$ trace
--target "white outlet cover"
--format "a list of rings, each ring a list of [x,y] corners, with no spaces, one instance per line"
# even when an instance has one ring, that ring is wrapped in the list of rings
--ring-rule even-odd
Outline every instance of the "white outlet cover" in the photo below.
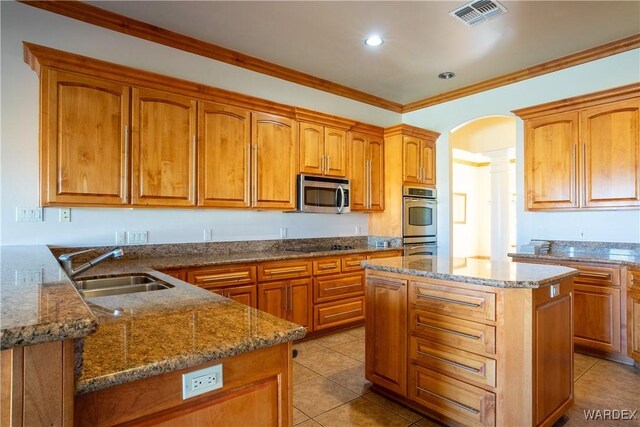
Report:
[[[183,400],[224,387],[223,386],[223,364],[219,364],[188,373],[182,375],[182,380]],[[192,387],[193,379],[208,375],[213,375],[217,381],[210,386],[201,386],[194,390]]]

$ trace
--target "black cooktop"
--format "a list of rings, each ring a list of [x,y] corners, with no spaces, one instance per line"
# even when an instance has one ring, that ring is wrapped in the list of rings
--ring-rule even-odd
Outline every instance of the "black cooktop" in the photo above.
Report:
[[[356,249],[351,245],[342,245],[335,244],[325,247],[307,247],[289,248],[285,251],[298,252],[306,253],[321,252],[331,251],[346,250],[351,250]]]

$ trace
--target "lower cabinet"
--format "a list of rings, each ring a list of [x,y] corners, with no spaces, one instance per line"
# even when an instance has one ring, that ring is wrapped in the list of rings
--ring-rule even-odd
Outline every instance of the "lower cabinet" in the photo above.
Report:
[[[629,282],[627,299],[628,309],[627,317],[628,335],[628,346],[627,353],[634,361],[636,366],[640,365],[640,270],[629,270]]]
[[[318,331],[341,326],[346,326],[364,320],[365,307],[364,304],[364,296],[355,298],[322,304],[314,304],[314,331]]]
[[[184,280],[190,283],[257,309],[258,301],[256,282],[256,265],[246,265],[232,265],[196,268],[187,270],[184,276]],[[172,275],[168,272],[164,273]]]
[[[184,369],[139,380],[76,396],[75,401],[73,425],[80,426],[140,425],[185,426],[200,425],[225,427],[230,425],[243,426],[273,426],[284,427],[292,425],[292,373],[291,343],[286,343]],[[222,365],[224,387],[187,399],[182,398],[182,374],[218,364]]]
[[[293,279],[263,283],[258,284],[258,309],[269,313],[278,317],[283,318],[303,326],[310,330],[312,325],[311,317],[310,296],[311,278],[302,278],[300,279]]]
[[[620,289],[600,286],[580,285],[576,283],[574,301],[574,341],[577,345],[610,352],[620,352],[620,316]]]
[[[353,324],[364,320],[365,311],[364,298],[364,273],[361,271],[313,277],[314,330],[316,331]]]

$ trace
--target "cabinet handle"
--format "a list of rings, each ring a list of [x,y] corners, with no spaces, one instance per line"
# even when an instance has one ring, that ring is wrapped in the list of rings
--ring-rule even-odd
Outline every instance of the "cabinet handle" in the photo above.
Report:
[[[297,267],[293,267],[276,269],[268,270],[266,273],[265,271],[266,275],[272,275],[283,274],[301,272],[308,270],[306,266],[299,266]]]
[[[352,313],[359,312],[362,310],[360,309],[353,309],[355,310],[344,311],[346,312],[337,313],[329,315],[324,316],[325,318],[326,319],[334,317]]]
[[[470,334],[468,334],[453,330],[428,324],[417,321],[416,324],[417,326],[429,328],[438,330],[444,332],[459,336],[470,339],[475,340],[479,340],[481,337]]]
[[[458,407],[475,415],[479,415],[479,411],[474,408],[468,406],[461,403],[445,397],[430,391],[421,387],[417,386],[417,389],[422,392],[426,393],[443,400]]]
[[[606,280],[611,279],[611,273],[607,273],[587,272],[581,271],[578,275],[578,277],[604,279]]]
[[[288,286],[289,297],[288,295],[288,311],[290,312],[292,311],[293,299],[293,291],[292,289],[293,287],[290,283]]]
[[[228,273],[226,274],[221,274],[213,276],[203,277],[198,280],[204,283],[208,283],[221,281],[228,280],[240,280],[249,278],[248,274],[244,273]]]
[[[361,259],[356,261],[347,261],[346,264],[348,266],[360,266]]]
[[[257,200],[258,186],[259,185],[258,178],[258,164],[259,160],[258,155],[258,146],[257,144],[253,146],[255,154],[252,164],[253,164],[252,176],[253,186],[253,195],[251,205],[254,206],[257,204]]]
[[[343,289],[345,288],[349,288],[354,286],[354,284],[349,284],[351,285],[347,285],[337,286],[329,288],[325,288],[324,291],[326,292]]]
[[[383,279],[376,277],[374,278],[370,278],[369,277],[368,282],[381,284],[391,286],[398,288],[406,285],[406,281],[398,281],[387,279]]]
[[[442,297],[424,294],[417,294],[417,298],[428,299],[446,302],[465,306],[470,307],[477,308],[481,306],[480,304],[473,303]]]
[[[326,164],[327,162],[326,169],[326,173],[329,173],[330,169],[330,157],[328,154],[326,157]]]
[[[191,197],[195,205],[196,199],[196,169],[197,147],[197,136],[193,134],[192,149],[192,160],[191,164],[192,168],[192,180]]]
[[[369,207],[369,161],[365,159],[365,209],[368,209]]]
[[[129,203],[129,182],[128,184],[129,178],[129,129],[128,125],[125,125],[124,132],[124,139],[125,137],[124,146],[124,166],[123,189],[123,193],[125,202]]]
[[[425,352],[419,351],[417,351],[417,354],[423,356],[432,358],[443,362],[450,365],[475,373],[480,373],[480,370],[467,365],[456,362],[437,356]]]
[[[251,184],[250,178],[251,160],[251,144],[247,144],[246,160],[245,181],[245,204],[250,205],[249,195]]]
[[[286,313],[288,310],[288,284],[285,284],[284,286],[283,299],[282,304],[283,302],[283,311]]]
[[[322,270],[329,269],[333,269],[338,267],[334,264],[333,265],[329,264],[324,264],[317,267]]]
[[[325,170],[325,156],[323,153],[321,156],[321,173],[324,174]]]

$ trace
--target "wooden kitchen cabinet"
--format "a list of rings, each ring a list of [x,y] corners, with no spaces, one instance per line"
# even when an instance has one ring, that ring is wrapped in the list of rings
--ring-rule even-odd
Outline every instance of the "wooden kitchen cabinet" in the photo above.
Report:
[[[248,110],[207,102],[198,102],[198,206],[236,208],[246,208],[250,206],[251,166],[251,114]]]
[[[130,86],[97,78],[43,68],[41,76],[41,101],[40,120],[41,202],[43,206],[62,205],[76,206],[91,205],[120,206],[129,203],[129,186],[128,169],[130,118]]]
[[[627,302],[628,307],[627,312],[627,331],[628,335],[627,346],[627,353],[634,361],[636,366],[640,366],[640,270],[629,270],[628,275],[629,280]]]
[[[259,291],[258,300],[258,308],[263,311],[306,327],[310,329],[312,325],[311,316],[311,301],[310,296],[311,278],[302,278],[260,283],[258,286]]]
[[[346,177],[347,171],[346,131],[304,122],[299,122],[300,148],[300,160],[299,169],[301,173],[332,176],[339,177]]]
[[[406,135],[403,139],[403,180],[405,185],[416,185],[435,186],[435,140],[429,139],[421,139]]]
[[[256,308],[258,307],[258,293],[256,283],[256,266],[249,264],[230,265],[187,269],[185,279],[187,282],[234,300],[243,304]]]
[[[376,212],[384,210],[384,146],[382,138],[359,133],[350,133],[350,161],[349,174],[351,190],[351,209],[355,211],[365,211]]]
[[[640,204],[640,129],[640,85],[636,84],[515,111],[525,122],[525,185],[527,210],[596,209],[637,208]]]
[[[367,379],[375,384],[382,386],[406,398],[407,391],[407,281],[395,278],[373,275],[368,275],[366,289],[366,313],[365,326],[366,342],[371,344],[366,347],[365,364],[365,375]]]
[[[259,208],[280,209],[284,210],[296,208],[296,180],[298,165],[297,123],[293,120],[275,115],[263,113],[253,113],[251,138],[253,151],[252,168],[252,207]]]
[[[169,206],[176,207],[195,206],[196,200],[196,101],[191,98],[171,93],[141,88],[133,88],[132,103],[132,204],[137,205]]]

